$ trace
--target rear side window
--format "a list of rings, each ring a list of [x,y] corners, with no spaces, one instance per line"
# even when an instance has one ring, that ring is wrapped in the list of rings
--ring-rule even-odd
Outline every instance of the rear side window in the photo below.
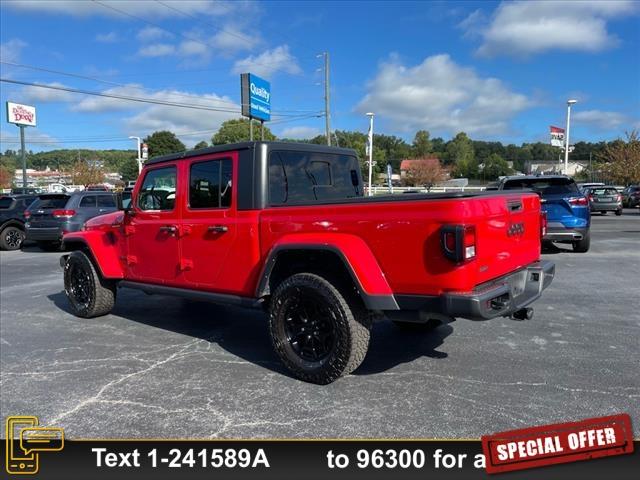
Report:
[[[357,158],[353,156],[312,152],[274,151],[269,155],[269,200],[271,206],[284,205],[300,205],[317,203],[319,201],[341,200],[362,196],[362,191],[359,182],[359,166]]]
[[[28,208],[33,209],[61,209],[65,207],[68,201],[69,197],[67,196],[57,196],[55,197],[40,197],[34,201],[34,203]]]
[[[574,194],[579,193],[576,183],[572,179],[558,178],[543,178],[529,179],[516,179],[507,181],[502,189],[509,190],[530,189],[540,193],[543,195],[548,194]]]
[[[83,196],[79,204],[79,207],[83,207],[94,208],[96,207],[96,197],[92,195],[88,195],[90,196]]]
[[[190,170],[189,193],[189,207],[193,209],[210,208],[226,208],[231,206],[232,184],[232,159],[221,159],[202,162],[192,163]]]
[[[97,206],[100,208],[108,208],[112,207],[115,208],[116,206],[114,197],[111,195],[99,195],[97,198]]]
[[[145,177],[137,199],[137,206],[142,210],[173,210],[175,204],[176,182],[176,170],[175,166],[171,166],[148,171]]]
[[[3,197],[1,198],[0,199],[0,209],[7,209],[11,207],[13,200],[11,197]]]

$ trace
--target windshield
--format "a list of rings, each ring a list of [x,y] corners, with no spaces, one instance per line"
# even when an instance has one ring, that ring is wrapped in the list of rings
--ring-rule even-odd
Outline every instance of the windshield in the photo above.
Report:
[[[576,184],[572,179],[564,178],[542,178],[528,179],[518,179],[508,180],[503,187],[504,190],[508,190],[531,189],[543,195],[554,194],[574,194],[579,192]]]

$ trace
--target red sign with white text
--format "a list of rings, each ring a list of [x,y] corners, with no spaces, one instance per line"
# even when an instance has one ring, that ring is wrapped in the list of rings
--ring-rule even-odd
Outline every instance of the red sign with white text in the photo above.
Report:
[[[509,431],[482,437],[482,446],[486,461],[486,469],[488,473],[497,473],[589,459],[607,456],[632,453],[634,448],[631,421],[627,413],[618,415],[588,419],[576,422],[556,424]]]

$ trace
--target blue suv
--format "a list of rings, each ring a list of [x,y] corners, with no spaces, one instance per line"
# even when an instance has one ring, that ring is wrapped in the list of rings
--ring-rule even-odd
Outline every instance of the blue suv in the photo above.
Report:
[[[590,246],[590,214],[589,201],[579,190],[574,180],[566,176],[556,175],[550,176],[514,176],[506,177],[500,181],[498,190],[530,189],[541,196],[542,210],[547,214],[547,233],[542,240],[565,243],[571,243],[574,251],[583,253],[588,251]]]

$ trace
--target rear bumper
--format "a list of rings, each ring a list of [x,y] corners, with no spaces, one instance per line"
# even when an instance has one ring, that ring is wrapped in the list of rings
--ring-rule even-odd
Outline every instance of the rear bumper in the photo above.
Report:
[[[60,241],[62,238],[62,227],[45,227],[43,228],[26,228],[26,239],[33,241]]]
[[[490,282],[481,285],[471,292],[457,293],[448,293],[435,297],[397,295],[396,300],[401,310],[400,312],[386,312],[390,318],[399,320],[421,322],[433,314],[442,315],[448,317],[458,317],[473,320],[486,320],[501,316],[508,316],[534,302],[551,283],[555,274],[555,263],[548,261],[538,261],[522,269]]]
[[[589,229],[587,228],[570,228],[550,226],[548,227],[546,235],[543,238],[543,240],[548,241],[565,241],[569,242],[582,240],[587,234]]]
[[[595,202],[591,204],[590,209],[592,212],[609,211],[622,210],[622,202],[600,203]]]

